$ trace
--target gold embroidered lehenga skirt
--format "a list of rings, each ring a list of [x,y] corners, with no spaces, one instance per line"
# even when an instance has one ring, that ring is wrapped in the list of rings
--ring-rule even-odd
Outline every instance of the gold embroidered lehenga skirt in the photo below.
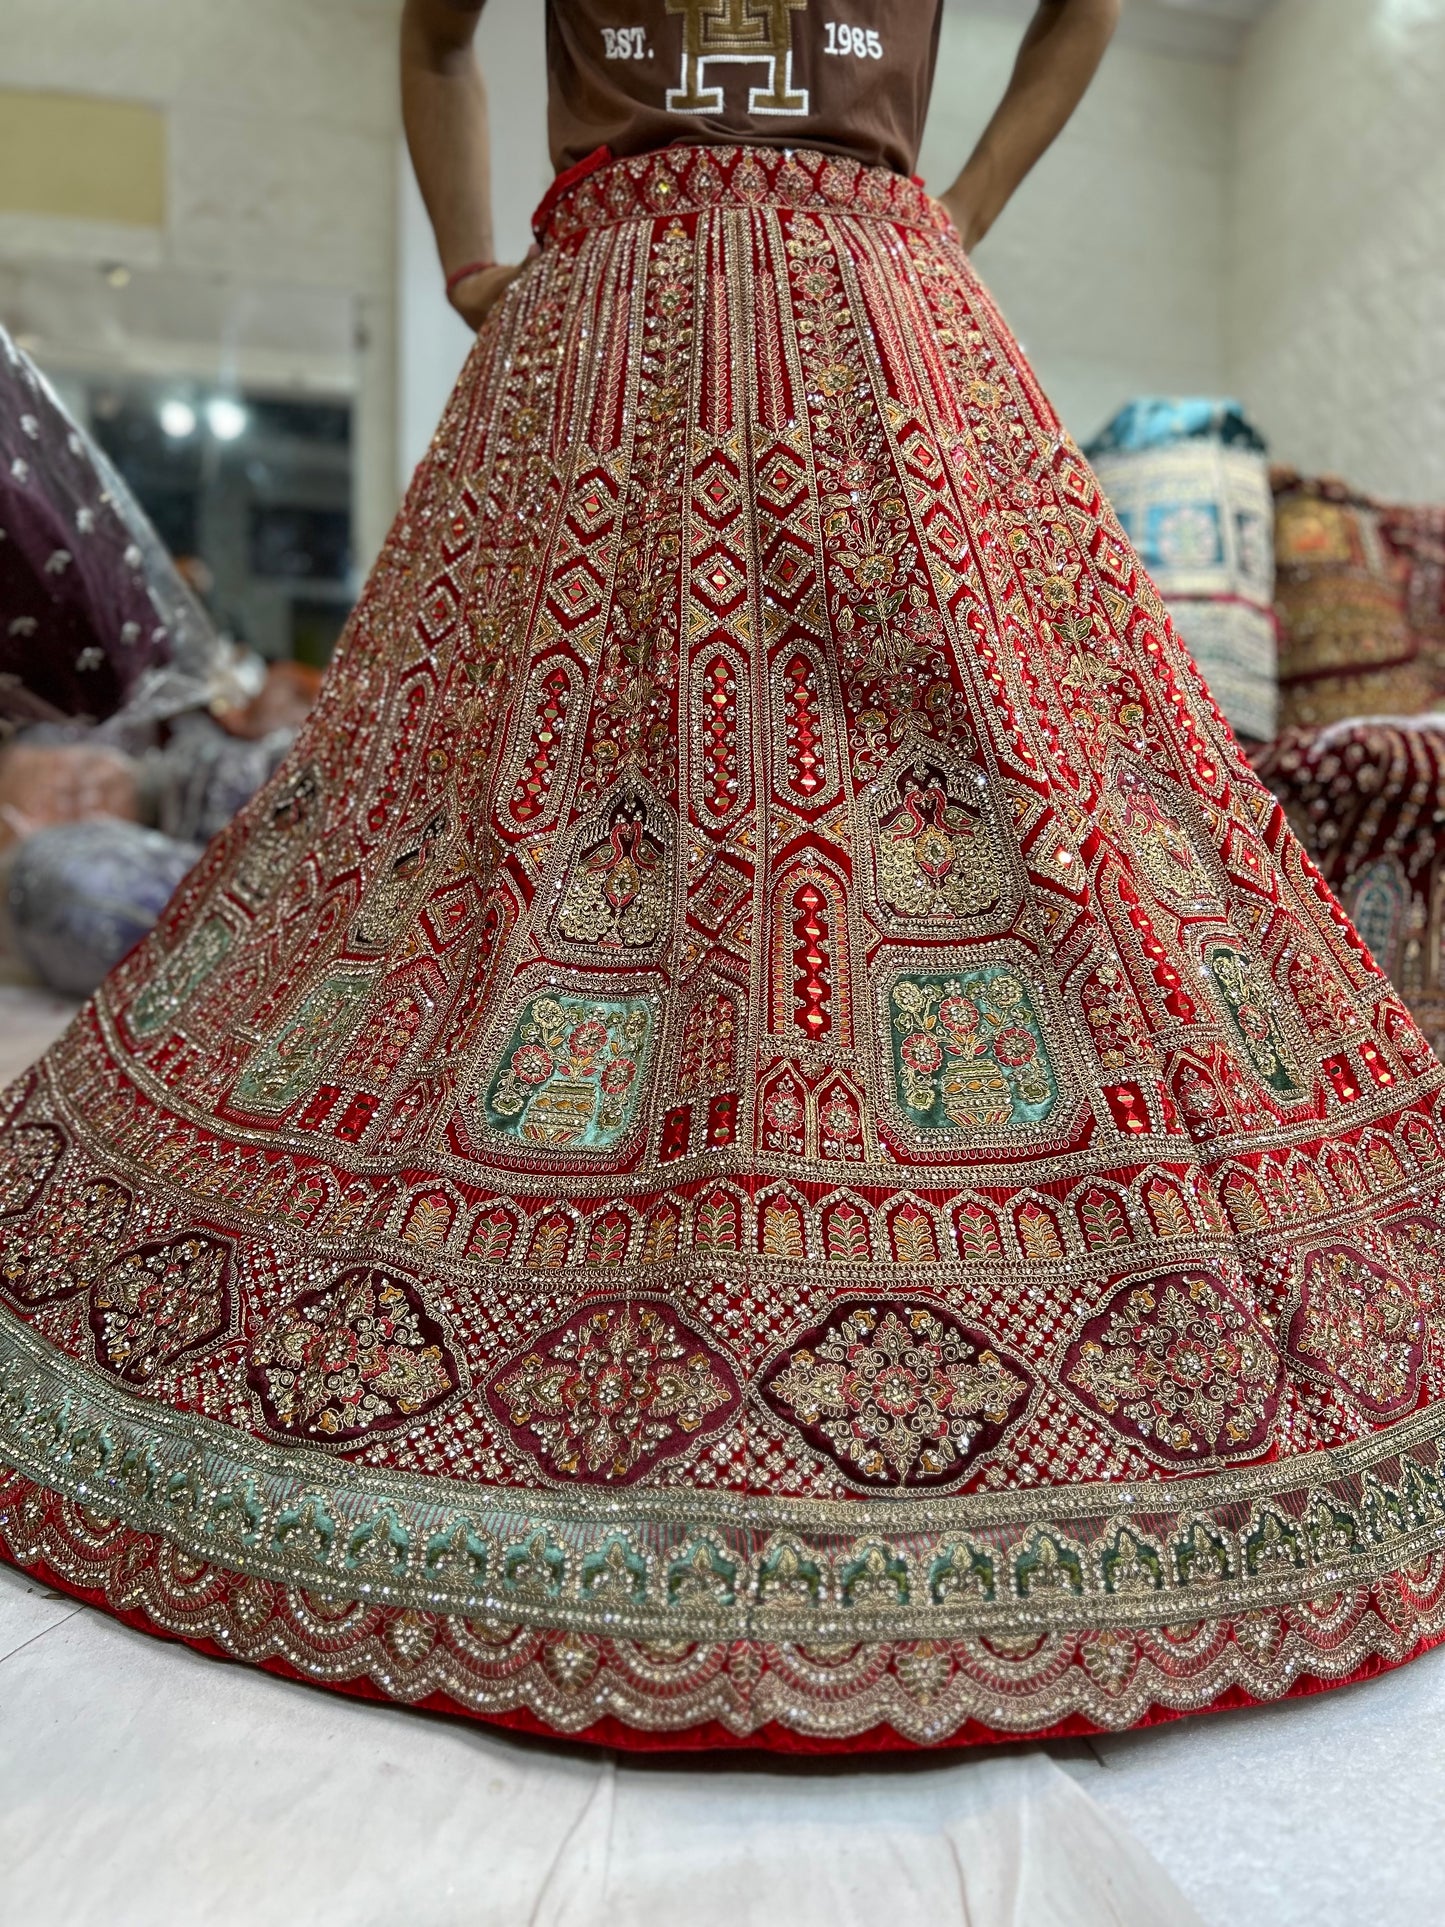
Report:
[[[291,759],[186,880],[160,925],[6,1100],[0,1194],[0,1540],[9,1560],[148,1629],[335,1688],[620,1744],[866,1748],[1107,1729],[1364,1677],[1445,1636],[1443,1075],[1419,1032],[1240,755],[1081,456],[1060,427],[936,204],[906,180],[819,155],[688,148],[601,166],[550,197],[541,256],[486,325]]]

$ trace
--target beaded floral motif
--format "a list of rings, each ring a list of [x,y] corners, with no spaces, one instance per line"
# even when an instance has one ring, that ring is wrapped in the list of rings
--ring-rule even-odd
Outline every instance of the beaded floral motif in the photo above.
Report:
[[[955,1483],[1001,1438],[1025,1405],[1031,1383],[1015,1364],[1006,1364],[985,1338],[935,1310],[915,1304],[895,1307],[863,1303],[838,1308],[825,1324],[787,1354],[765,1383],[764,1394],[770,1406],[816,1441],[851,1476],[876,1484],[921,1487]]]
[[[6,1251],[0,1270],[5,1291],[21,1303],[40,1304],[87,1288],[110,1256],[129,1216],[131,1198],[125,1188],[102,1179],[92,1183],[77,1196],[62,1194],[40,1206],[24,1240]]]
[[[1064,1379],[1094,1410],[1141,1443],[1150,1455],[1174,1463],[1255,1456],[1266,1448],[1279,1396],[1280,1361],[1268,1334],[1218,1278],[1203,1272],[1182,1272],[1120,1285],[1102,1312],[1085,1322],[1064,1361]]]
[[[553,1333],[496,1381],[492,1402],[550,1471],[577,1480],[626,1481],[648,1466],[685,1448],[692,1438],[724,1423],[739,1402],[739,1391],[730,1369],[662,1306],[632,1305],[591,1307]]]
[[[1426,1339],[1426,1318],[1415,1293],[1402,1277],[1347,1245],[1333,1245],[1309,1255],[1299,1307],[1291,1323],[1288,1349],[1295,1360],[1336,1380],[1372,1414],[1385,1419],[1410,1409],[1417,1400]]]
[[[12,1217],[27,1209],[40,1194],[63,1155],[65,1141],[60,1131],[48,1125],[22,1125],[0,1137],[0,1218]]]
[[[347,1271],[326,1288],[303,1295],[284,1308],[251,1348],[247,1375],[269,1422],[277,1431],[329,1442],[344,1441],[407,1424],[426,1414],[458,1387],[457,1369],[441,1329],[410,1282],[377,1269],[359,1268]]]
[[[230,1323],[229,1247],[218,1239],[196,1233],[170,1241],[146,1244],[109,1264],[92,1291],[90,1322],[100,1360],[124,1380],[146,1385],[185,1354],[208,1346],[224,1335]]]

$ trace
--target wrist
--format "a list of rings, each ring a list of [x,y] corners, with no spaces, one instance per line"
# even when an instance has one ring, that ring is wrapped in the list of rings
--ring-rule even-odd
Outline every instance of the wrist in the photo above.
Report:
[[[463,283],[479,275],[490,272],[498,265],[496,261],[489,259],[480,259],[462,265],[448,273],[445,280],[445,291],[449,300],[453,298]]]
[[[976,156],[964,169],[953,185],[941,198],[960,235],[966,249],[971,249],[986,235],[996,218],[1002,204],[988,164]]]

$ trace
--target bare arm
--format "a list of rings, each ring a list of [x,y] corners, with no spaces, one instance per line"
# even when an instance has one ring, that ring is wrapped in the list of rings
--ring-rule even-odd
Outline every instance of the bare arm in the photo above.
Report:
[[[1063,129],[1090,84],[1117,25],[1122,0],[1042,0],[1025,36],[1004,97],[955,184],[941,198],[968,248],[973,247],[987,233],[1023,179]]]
[[[472,263],[494,261],[487,92],[472,44],[485,0],[405,0],[401,30],[401,83],[403,118],[411,159],[434,232],[444,274],[449,276]],[[463,279],[451,293],[452,304],[473,327],[478,326],[521,268],[496,266]]]

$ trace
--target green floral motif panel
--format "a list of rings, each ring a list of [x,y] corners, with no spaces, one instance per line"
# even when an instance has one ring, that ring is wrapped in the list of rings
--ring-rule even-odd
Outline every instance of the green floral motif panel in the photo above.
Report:
[[[902,1113],[923,1131],[956,1133],[1017,1128],[1044,1122],[1054,1110],[1060,1095],[1034,996],[1014,968],[996,964],[939,975],[907,975],[892,985],[890,1043],[897,1100]]]
[[[639,1111],[655,1030],[655,1010],[649,999],[597,999],[558,990],[528,1000],[495,1067],[485,1098],[486,1118],[493,1129],[523,1142],[602,1152],[612,1149],[630,1133]]]
[[[1235,944],[1219,941],[1203,946],[1204,972],[1243,1047],[1246,1059],[1258,1078],[1268,1089],[1286,1100],[1298,1100],[1308,1094],[1308,1086],[1294,1052],[1275,1013],[1269,989],[1263,985],[1247,954]]]
[[[326,979],[308,996],[285,1026],[268,1038],[235,1087],[234,1101],[243,1108],[277,1111],[285,1109],[314,1088],[324,1066],[353,1030],[360,1008],[371,987],[370,978],[340,974]]]
[[[140,1039],[156,1035],[177,1017],[184,1006],[229,953],[235,940],[230,926],[221,918],[211,918],[194,930],[161,965],[132,1004],[128,1020],[132,1035]]]

